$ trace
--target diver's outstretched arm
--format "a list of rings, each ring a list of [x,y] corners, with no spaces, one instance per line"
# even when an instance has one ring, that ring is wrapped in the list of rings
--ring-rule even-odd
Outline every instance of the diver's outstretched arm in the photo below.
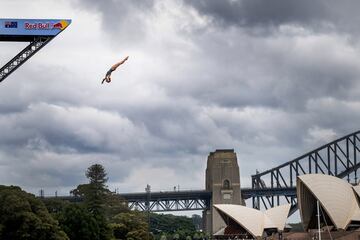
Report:
[[[129,56],[126,56],[123,60],[115,64],[111,67],[112,70],[116,70],[117,66],[118,67],[126,61],[128,60]]]

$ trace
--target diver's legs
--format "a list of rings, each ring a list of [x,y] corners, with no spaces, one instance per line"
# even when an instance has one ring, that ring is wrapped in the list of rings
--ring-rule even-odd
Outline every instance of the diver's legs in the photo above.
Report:
[[[118,67],[124,62],[119,62],[115,64],[111,67],[111,68],[114,72],[117,68]]]
[[[126,57],[121,61],[113,65],[111,68],[113,71],[116,70],[117,66],[118,67],[126,61],[129,57],[128,56]]]

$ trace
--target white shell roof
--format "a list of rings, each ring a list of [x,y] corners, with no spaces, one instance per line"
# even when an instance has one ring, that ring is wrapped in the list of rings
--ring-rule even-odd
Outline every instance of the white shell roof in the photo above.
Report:
[[[309,215],[314,203],[310,202],[304,191],[306,191],[304,185],[320,203],[335,225],[339,229],[345,229],[352,219],[353,217],[357,217],[357,213],[359,210],[357,202],[351,185],[345,181],[339,178],[322,174],[307,174],[305,175],[298,176],[297,187],[298,201],[302,219],[305,224],[305,228],[307,229],[306,222],[303,218],[309,218]]]
[[[352,187],[355,192],[360,199],[360,185],[357,185]]]
[[[256,237],[262,236],[264,229],[271,228],[277,228],[279,231],[284,229],[287,218],[290,208],[290,204],[284,205],[269,209],[264,213],[258,210],[240,205],[226,204],[217,204],[213,206],[219,211],[220,211],[231,218],[245,229],[252,235]]]
[[[266,216],[271,220],[272,226],[275,226],[279,231],[283,231],[285,226],[286,221],[288,216],[291,205],[292,204],[285,204],[287,205],[283,205],[272,208],[269,209],[264,212],[265,216]],[[270,225],[268,226],[265,220],[265,223],[264,228],[270,228]]]
[[[351,215],[351,220],[354,221],[360,221],[360,209],[356,209],[356,212],[355,210],[352,216]]]
[[[225,228],[221,228],[220,230],[213,234],[215,236],[220,235],[224,235],[225,231]]]
[[[225,214],[231,218],[245,229],[252,235],[256,237],[262,236],[263,230],[264,229],[263,224],[263,214],[261,211],[251,208],[246,207],[241,205],[225,204],[215,204],[214,207]]]
[[[360,221],[360,210],[358,207],[357,209],[354,213],[351,220],[356,221]],[[358,186],[354,186],[352,187],[354,191],[357,196],[358,203],[359,205],[360,197],[360,185],[356,185]]]

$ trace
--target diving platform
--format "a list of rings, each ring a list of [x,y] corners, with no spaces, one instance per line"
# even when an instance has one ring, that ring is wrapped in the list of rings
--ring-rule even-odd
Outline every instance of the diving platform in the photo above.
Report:
[[[24,63],[33,56],[59,34],[68,27],[71,23],[70,19],[65,20],[57,19],[0,19],[0,42],[30,42],[27,46],[15,56],[0,69],[0,83]]]

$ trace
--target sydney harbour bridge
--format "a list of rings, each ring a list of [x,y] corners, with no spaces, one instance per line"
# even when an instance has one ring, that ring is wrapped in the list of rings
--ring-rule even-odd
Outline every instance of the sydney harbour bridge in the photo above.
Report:
[[[270,169],[263,172],[258,172],[251,176],[253,185],[249,188],[241,188],[241,196],[243,200],[251,199],[252,207],[259,209],[267,209],[285,203],[291,203],[291,208],[290,215],[294,213],[297,209],[296,182],[296,177],[303,174],[318,173],[327,174],[341,178],[353,184],[357,183],[358,179],[358,170],[360,167],[360,131],[356,131],[317,148],[292,160]],[[210,210],[213,195],[213,191],[208,190],[176,191],[152,192],[148,188],[147,191],[140,193],[121,193],[118,195],[128,201],[129,208],[136,209],[142,211],[164,212],[173,211],[198,210]],[[74,196],[63,196],[58,198],[74,201],[82,201],[82,199]]]

